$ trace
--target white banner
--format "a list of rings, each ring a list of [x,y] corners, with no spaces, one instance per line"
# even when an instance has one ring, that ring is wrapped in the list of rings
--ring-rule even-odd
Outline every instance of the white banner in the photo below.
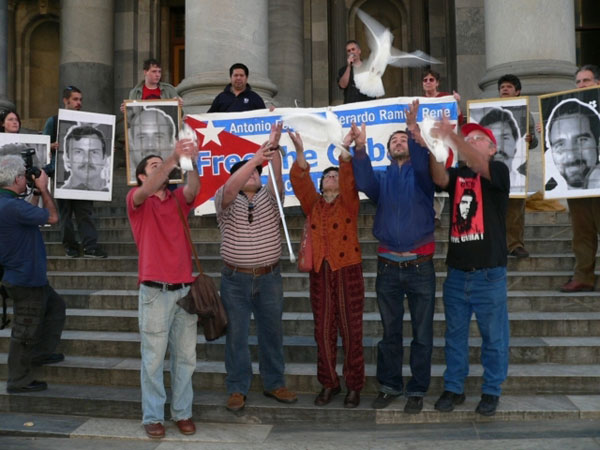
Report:
[[[198,167],[202,184],[200,198],[209,199],[196,208],[196,214],[201,215],[215,212],[212,199],[216,190],[227,180],[230,167],[241,159],[250,159],[258,147],[268,139],[272,125],[279,121],[287,113],[307,113],[324,115],[326,110],[330,110],[335,113],[346,134],[354,121],[358,126],[365,122],[367,131],[367,151],[375,168],[389,165],[386,146],[389,137],[394,131],[406,129],[405,111],[415,97],[400,97],[321,108],[278,108],[272,112],[261,110],[239,113],[211,113],[187,116],[186,120],[198,134],[200,151],[198,161]],[[323,170],[330,166],[339,165],[337,152],[332,144],[319,146],[306,140],[304,144],[307,161],[310,165],[312,178],[317,188]],[[435,98],[419,97],[420,105],[417,121],[421,122],[425,116],[439,121],[445,116],[453,123],[457,124],[458,110],[455,99],[451,96]],[[289,173],[296,156],[295,149],[288,135],[283,133],[280,144],[286,154],[283,158],[283,176],[287,206],[298,205],[289,180]],[[263,184],[267,183],[268,175],[265,170],[262,177]]]

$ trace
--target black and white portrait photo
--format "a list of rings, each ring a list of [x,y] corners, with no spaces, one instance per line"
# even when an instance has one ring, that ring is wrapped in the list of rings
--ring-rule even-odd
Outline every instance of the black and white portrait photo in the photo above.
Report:
[[[517,99],[499,99],[468,101],[468,121],[477,123],[491,130],[497,140],[497,151],[493,158],[506,164],[509,169],[510,177],[510,198],[524,198],[527,194],[527,175],[528,145],[525,139],[528,125],[528,97],[521,97]]]
[[[149,155],[158,155],[164,159],[170,155],[174,147],[180,125],[180,109],[178,100],[158,100],[134,101],[128,100],[126,104],[125,124],[126,132],[126,154],[128,181],[128,185],[136,185],[135,170],[142,159]],[[169,177],[171,183],[178,183],[183,181],[181,171],[175,170]]]
[[[600,195],[600,162],[599,158],[600,144],[600,88],[593,88],[568,91],[540,96],[540,110],[542,118],[544,143],[544,197],[549,199],[587,197]]]
[[[50,136],[34,134],[4,133],[0,133],[0,156],[11,155],[21,156],[26,164],[39,169],[44,169],[50,161]],[[45,169],[49,172],[51,171],[47,168]]]
[[[58,118],[58,138],[59,146],[57,151],[55,181],[55,198],[110,201],[112,196],[113,149],[115,120],[115,115],[109,115],[67,110],[60,110]]]
[[[11,155],[25,156],[24,151],[31,155],[31,159],[33,166],[41,169],[48,164],[50,157],[50,137],[42,135],[10,133],[0,133],[0,156]]]

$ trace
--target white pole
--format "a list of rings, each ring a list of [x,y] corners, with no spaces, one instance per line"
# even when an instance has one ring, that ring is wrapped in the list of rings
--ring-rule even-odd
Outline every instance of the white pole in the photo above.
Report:
[[[270,177],[273,184],[280,215],[282,222],[290,257],[290,262],[295,263],[296,258],[293,252],[289,235],[282,205],[279,193],[278,185],[276,181],[275,176],[273,169],[272,163],[270,160],[268,163]]]

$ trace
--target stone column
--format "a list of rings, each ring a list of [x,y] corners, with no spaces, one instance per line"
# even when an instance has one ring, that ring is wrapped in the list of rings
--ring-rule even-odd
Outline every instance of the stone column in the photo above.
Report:
[[[11,109],[15,107],[13,103],[9,101],[7,88],[8,72],[7,73],[8,64],[8,0],[0,0],[0,110],[5,109]]]
[[[303,40],[303,5],[301,1],[278,0],[269,0],[269,73],[273,81],[278,86],[278,93],[275,99],[276,106],[287,107],[294,107],[297,99],[299,106],[304,106],[304,63]]]
[[[114,1],[110,0],[99,2],[95,0],[62,0],[60,22],[61,28],[60,93],[67,85],[74,85],[81,89],[83,94],[83,110],[101,113],[114,113],[113,106],[114,84],[113,62],[114,18]]]
[[[234,63],[239,62],[249,66],[249,84],[266,102],[271,102],[278,89],[268,77],[269,60],[268,53],[268,0],[243,1],[239,0],[205,0],[201,2],[186,0],[186,28],[185,69],[186,77],[178,86],[178,92],[183,97],[186,113],[199,113],[207,110],[214,98],[229,82],[229,67]]]
[[[485,0],[485,24],[486,72],[479,84],[483,91],[483,97],[498,97],[497,81],[500,76],[509,73],[519,76],[522,86],[521,95],[529,95],[529,107],[537,123],[539,119],[537,95],[576,88],[574,84],[575,62],[575,37],[574,2],[561,0],[530,0],[526,2],[518,0]],[[528,159],[528,188],[529,192],[542,190],[542,169],[541,138],[537,148],[530,149]]]
[[[347,65],[347,56],[345,52],[345,44],[350,39],[356,39],[356,36],[349,37],[348,28],[349,12],[344,0],[332,0],[331,5],[332,14],[330,18],[331,24],[331,28],[329,52],[329,59],[331,62],[329,69],[329,73],[330,105],[343,104],[343,90],[339,88],[337,78],[339,69]]]
[[[575,37],[574,2],[562,0],[529,0],[525,2],[518,0],[485,0],[485,32],[486,64],[487,70],[480,82],[485,97],[497,96],[497,79],[504,74],[511,73],[519,77],[523,86],[522,94],[538,94],[574,88],[575,56]]]

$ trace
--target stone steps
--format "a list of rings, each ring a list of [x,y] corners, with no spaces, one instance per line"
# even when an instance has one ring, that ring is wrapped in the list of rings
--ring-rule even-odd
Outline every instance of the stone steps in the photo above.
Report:
[[[73,258],[65,256],[49,256],[47,267],[48,271],[69,272],[93,272],[110,271],[129,272],[136,271],[138,267],[138,260],[137,255],[110,255],[105,259],[81,258]],[[554,254],[534,254],[529,258],[518,259],[514,258],[509,258],[507,267],[508,271],[570,271],[575,262],[574,255],[567,253],[556,253]],[[211,272],[220,272],[223,267],[223,260],[218,256],[199,255],[204,270]],[[363,272],[377,272],[377,256],[367,253],[363,258]],[[297,263],[291,263],[288,257],[282,257],[280,263],[282,272],[292,272],[297,270]],[[446,272],[445,255],[436,254],[433,261],[437,272]],[[600,262],[600,255],[596,261]]]
[[[423,413],[415,415],[403,414],[404,399],[398,399],[381,411],[370,408],[374,396],[361,395],[361,405],[355,409],[342,408],[343,395],[338,396],[331,404],[324,407],[314,407],[314,394],[300,394],[298,402],[293,405],[283,405],[265,397],[260,392],[249,392],[245,411],[234,415],[225,409],[226,395],[221,391],[197,390],[194,395],[193,416],[197,423],[225,422],[229,423],[268,424],[288,423],[301,424],[346,424],[354,422],[384,424],[413,424],[470,422],[509,421],[516,422],[542,420],[596,420],[600,419],[600,395],[525,395],[519,396],[503,395],[496,415],[492,418],[484,418],[474,413],[480,395],[469,395],[464,404],[459,406],[451,413],[441,413],[433,409],[438,394],[425,397]],[[5,410],[14,413],[43,414],[67,414],[71,415],[129,419],[139,421],[141,414],[140,390],[134,387],[97,386],[92,389],[86,385],[53,384],[47,391],[9,396],[5,393],[5,383],[0,381],[0,404],[5,404]]]
[[[541,255],[564,254],[572,255],[572,250],[571,239],[555,239],[546,238],[542,239],[532,239],[526,240],[527,249],[532,253],[532,256]],[[99,242],[103,249],[105,249],[110,256],[137,256],[137,249],[133,240],[130,235],[130,230],[119,232],[122,235],[116,239],[100,239]],[[211,241],[207,239],[198,239],[194,237],[194,244],[201,259],[205,257],[218,257],[220,249],[220,243],[217,241]],[[362,253],[365,258],[375,255],[377,250],[378,244],[371,236],[369,239],[361,239],[360,243]],[[59,241],[57,233],[55,241],[46,241],[47,254],[50,256],[65,256],[65,251],[63,246]],[[436,255],[445,258],[447,250],[447,239],[436,240]],[[299,240],[292,240],[293,251],[297,253],[299,244]],[[285,258],[289,255],[285,241],[283,241],[283,246],[282,250]],[[196,231],[192,230],[193,236]]]
[[[508,378],[503,384],[503,393],[510,395],[520,395],[597,394],[600,383],[600,364],[569,365],[545,363],[515,364],[509,366]],[[136,358],[69,356],[63,362],[39,368],[36,373],[36,377],[47,381],[50,385],[64,383],[68,379],[74,384],[96,386],[123,386],[138,387],[140,382],[139,377],[140,360]],[[306,363],[286,363],[286,385],[297,392],[316,393],[321,387],[316,378],[316,364],[312,361]],[[224,392],[225,369],[222,361],[208,361],[198,360],[193,377],[194,390],[205,389]],[[481,388],[482,367],[477,364],[470,364],[470,372],[465,382],[465,394],[477,396]],[[363,390],[365,394],[376,394],[378,387],[375,376],[376,369],[375,365],[365,364],[366,383]],[[437,393],[442,391],[444,364],[433,364],[430,392]],[[260,391],[262,387],[258,370],[258,363],[253,363],[253,372],[252,391]],[[5,380],[7,353],[0,353],[0,377]],[[165,384],[170,383],[168,360],[165,364]],[[404,366],[402,374],[406,377],[410,376],[410,369]],[[338,365],[338,373],[342,374],[342,366]]]
[[[100,272],[87,271],[74,273],[66,271],[48,271],[48,278],[51,285],[68,289],[123,289],[132,290],[137,288],[137,272],[110,272],[106,271]],[[571,270],[563,271],[508,271],[507,277],[509,290],[534,290],[541,289],[545,290],[557,288],[568,281],[572,274]],[[307,274],[295,272],[282,272],[284,291],[306,291],[309,287],[309,280]],[[374,292],[376,272],[364,272],[365,290]],[[436,289],[441,290],[446,273],[438,271],[436,275]],[[214,279],[218,286],[220,282],[220,272],[205,272]]]
[[[560,236],[569,238],[572,236],[570,223],[540,223],[526,226],[524,233],[525,238],[551,238]],[[127,217],[107,216],[94,218],[95,223],[97,230],[125,229],[130,229],[130,224]],[[210,230],[219,230],[215,216],[203,217],[190,215],[188,219],[190,225],[192,229],[205,231]],[[358,226],[359,236],[366,237],[371,236],[373,221],[373,216],[366,215],[364,216],[359,216]],[[295,216],[285,217],[288,230],[293,234],[298,234],[303,230],[305,220],[304,216]],[[436,237],[441,238],[446,238],[448,234],[447,220],[444,225],[436,228],[435,233]],[[44,231],[57,230],[57,226],[46,227]]]
[[[547,336],[549,337],[511,337],[510,346],[510,364],[523,364],[546,363],[575,365],[580,364],[600,364],[600,337]],[[117,332],[64,330],[60,350],[69,357],[92,355],[97,358],[113,357],[130,358],[140,358],[140,338],[138,332]],[[290,363],[303,363],[317,360],[317,353],[315,341],[311,334],[301,336],[285,336],[284,341],[285,362]],[[216,362],[224,361],[224,338],[207,343],[201,333],[198,337],[197,352],[199,359]],[[377,363],[377,346],[380,336],[372,336],[363,338],[365,363],[373,365]],[[432,359],[434,364],[444,364],[444,337],[435,337],[433,355]],[[473,337],[469,340],[470,362],[476,365],[480,360],[480,352],[481,338]],[[9,343],[9,332],[0,329],[0,352],[8,353]],[[252,358],[258,360],[257,337],[251,334],[249,341]],[[404,363],[409,364],[410,337],[404,339]],[[338,337],[338,363],[343,364],[343,348]]]
[[[573,312],[569,313],[555,312],[518,312],[509,314],[511,337],[524,337],[531,336],[544,337],[548,336],[561,337],[600,337],[600,312]],[[138,315],[136,310],[90,310],[68,309],[65,330],[76,330],[114,332],[136,332],[138,328]],[[282,317],[284,336],[312,336],[314,331],[313,316],[311,312],[285,312]],[[363,317],[363,335],[367,337],[381,337],[383,332],[379,312],[364,312]],[[443,337],[445,330],[445,319],[443,313],[434,313],[433,330],[434,336]],[[410,322],[410,314],[405,313],[404,317],[403,334],[406,339],[412,336],[412,328]],[[470,325],[470,336],[479,336],[477,325],[473,320]],[[253,320],[250,329],[250,334],[256,334]],[[0,333],[8,334],[3,329]]]
[[[6,395],[5,388],[10,330],[0,330],[0,411],[63,414],[78,414],[102,417],[140,419],[137,266],[137,253],[126,216],[122,190],[111,203],[95,202],[100,245],[110,254],[108,259],[66,258],[57,227],[43,229],[48,255],[49,280],[68,304],[66,328],[59,349],[66,354],[66,361],[37,369],[36,377],[50,382],[48,391],[30,394]],[[574,262],[569,215],[564,213],[527,213],[526,218],[525,240],[532,257],[520,260],[508,258],[508,300],[511,335],[509,376],[503,387],[504,391],[498,413],[493,420],[529,420],[564,417],[600,418],[600,292],[565,294],[555,290],[571,277]],[[253,364],[254,379],[245,413],[235,415],[225,410],[224,338],[207,344],[200,331],[197,345],[198,363],[193,379],[195,389],[194,418],[200,421],[283,423],[339,423],[376,418],[377,423],[422,423],[484,420],[473,412],[479,398],[482,370],[479,364],[480,340],[475,321],[470,328],[470,372],[466,384],[467,402],[451,414],[441,414],[432,407],[443,388],[444,354],[444,328],[442,289],[446,268],[444,260],[447,249],[448,215],[444,214],[441,227],[436,230],[436,254],[434,258],[437,282],[432,382],[422,415],[410,416],[403,413],[404,400],[397,400],[385,410],[372,410],[370,404],[376,392],[376,350],[382,331],[375,295],[376,255],[377,244],[371,233],[374,209],[372,204],[363,201],[358,222],[364,261],[366,296],[363,330],[366,366],[366,385],[361,406],[355,410],[342,409],[342,396],[325,408],[313,407],[314,396],[321,388],[316,377],[316,346],[313,336],[314,328],[308,292],[308,275],[298,273],[295,264],[290,263],[284,242],[281,263],[285,297],[283,322],[287,385],[300,393],[300,401],[292,406],[279,404],[262,396],[257,362]],[[190,218],[193,238],[205,269],[219,285],[222,262],[219,256],[219,234],[214,216]],[[304,219],[298,207],[286,208],[286,217],[296,251]],[[408,360],[411,330],[409,313],[404,316],[404,376],[409,377]],[[252,359],[258,361],[255,329],[252,323],[249,339]],[[342,373],[342,348],[338,341],[338,373]],[[169,385],[169,369],[165,364],[165,381]]]
[[[508,294],[508,306],[510,312],[530,312],[534,311],[545,312],[600,312],[600,292],[584,292],[566,295],[558,291],[526,290],[521,291],[511,290]],[[126,290],[58,289],[59,294],[65,299],[68,307],[73,308],[137,310],[138,306],[138,289]],[[284,292],[284,312],[310,312],[311,310],[308,291]],[[376,296],[373,291],[367,291],[365,295],[365,311],[377,311]],[[442,293],[439,289],[436,293],[436,312],[443,312]]]

